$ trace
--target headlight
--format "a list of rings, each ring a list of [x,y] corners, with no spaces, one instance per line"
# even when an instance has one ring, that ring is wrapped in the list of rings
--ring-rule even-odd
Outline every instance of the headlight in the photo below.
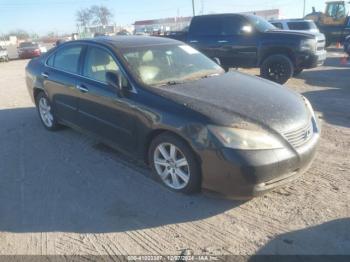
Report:
[[[311,104],[307,98],[303,96],[303,98],[305,102],[306,106],[310,112],[313,118],[316,120],[316,118],[313,108]]]
[[[208,126],[209,130],[218,138],[223,145],[230,148],[246,150],[254,150],[273,149],[282,148],[283,144],[277,139],[271,135],[263,131],[254,131],[236,128],[215,126]]]
[[[310,51],[315,52],[317,48],[317,43],[316,39],[305,39],[307,40],[303,40],[301,41],[300,50],[303,51]]]

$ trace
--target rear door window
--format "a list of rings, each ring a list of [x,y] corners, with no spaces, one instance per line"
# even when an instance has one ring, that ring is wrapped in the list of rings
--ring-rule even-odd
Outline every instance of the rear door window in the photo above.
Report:
[[[211,36],[222,35],[222,22],[221,18],[216,16],[212,16],[212,17],[209,16],[207,17],[193,19],[193,21],[190,29],[192,34],[196,36]]]
[[[68,72],[78,74],[79,63],[80,57],[83,47],[80,45],[73,45],[75,46],[70,46],[64,47],[57,51],[54,55],[54,57],[50,57],[48,61],[48,65],[60,70]]]
[[[249,25],[248,21],[245,21],[243,18],[235,16],[231,16],[227,17],[223,17],[221,22],[222,24],[222,35],[226,35],[227,36],[232,35],[236,35],[240,34],[243,27],[243,26],[248,25]]]
[[[117,64],[113,58],[106,50],[96,47],[89,47],[86,54],[83,73],[84,76],[97,81],[106,83],[106,72],[112,72],[118,74],[119,72],[119,68]]]

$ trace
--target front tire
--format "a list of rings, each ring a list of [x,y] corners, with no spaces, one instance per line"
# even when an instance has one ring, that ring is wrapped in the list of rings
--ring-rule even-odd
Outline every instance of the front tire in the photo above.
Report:
[[[261,76],[266,79],[273,81],[280,84],[284,84],[293,76],[294,72],[294,67],[292,61],[285,55],[271,55],[266,58],[261,65],[260,70]]]
[[[188,194],[196,193],[200,190],[201,180],[200,168],[192,149],[181,139],[170,133],[163,133],[153,140],[149,149],[148,159],[153,172],[158,180],[162,182],[166,187],[176,192],[180,192]]]
[[[50,102],[48,98],[44,92],[40,92],[36,97],[36,103],[37,109],[39,116],[40,119],[45,128],[50,131],[54,131],[58,130],[60,126],[59,125],[53,112],[53,110]]]

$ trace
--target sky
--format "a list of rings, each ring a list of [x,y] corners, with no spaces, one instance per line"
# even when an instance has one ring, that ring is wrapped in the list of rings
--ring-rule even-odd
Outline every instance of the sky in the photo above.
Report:
[[[36,33],[42,35],[52,32],[59,34],[76,32],[76,14],[77,10],[95,5],[103,5],[109,7],[112,11],[114,15],[113,21],[118,25],[125,25],[132,24],[138,20],[156,19],[165,17],[184,16],[188,16],[192,15],[192,0],[0,0],[0,35],[16,29],[22,29],[32,33]],[[240,12],[253,11],[279,8],[282,17],[286,18],[300,18],[303,14],[303,6],[304,0],[201,0],[195,0],[196,12],[198,14]],[[324,11],[325,5],[325,0],[306,0],[306,13],[310,13],[313,5],[318,10]]]

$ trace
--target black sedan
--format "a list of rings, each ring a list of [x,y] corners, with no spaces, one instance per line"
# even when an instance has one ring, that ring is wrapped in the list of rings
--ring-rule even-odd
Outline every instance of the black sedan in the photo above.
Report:
[[[26,69],[26,80],[29,92],[37,107],[40,118],[45,128],[53,132],[63,125],[94,134],[103,142],[149,164],[155,176],[166,186],[178,192],[192,193],[204,188],[231,196],[248,197],[255,196],[288,182],[307,170],[314,156],[320,135],[320,129],[310,103],[299,94],[272,82],[237,72],[226,73],[221,67],[193,48],[175,40],[152,37],[117,36],[113,38],[107,37],[63,43],[39,58],[31,60]]]

